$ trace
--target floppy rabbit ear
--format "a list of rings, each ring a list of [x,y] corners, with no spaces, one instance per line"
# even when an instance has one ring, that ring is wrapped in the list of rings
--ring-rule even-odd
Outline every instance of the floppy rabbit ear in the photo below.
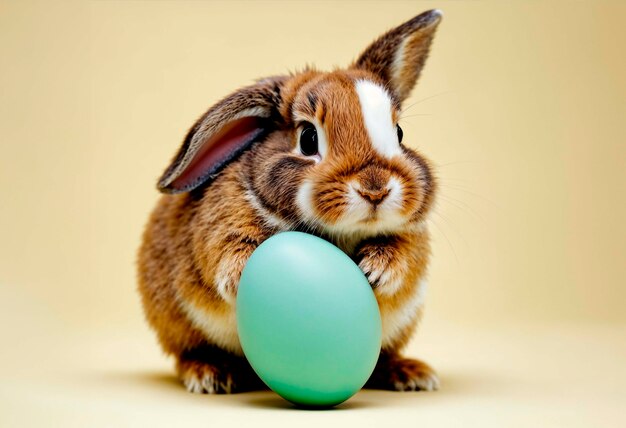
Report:
[[[387,85],[398,102],[402,102],[408,97],[418,78],[428,55],[435,31],[442,17],[442,13],[438,10],[430,10],[419,15],[384,34],[370,45],[355,62],[352,67],[367,70],[379,76]]]
[[[280,88],[286,77],[275,77],[260,81],[256,84],[241,89],[223,99],[207,111],[190,129],[180,149],[167,169],[159,180],[157,186],[160,191],[166,193],[178,193],[190,191],[214,179],[223,168],[272,129],[279,117]]]

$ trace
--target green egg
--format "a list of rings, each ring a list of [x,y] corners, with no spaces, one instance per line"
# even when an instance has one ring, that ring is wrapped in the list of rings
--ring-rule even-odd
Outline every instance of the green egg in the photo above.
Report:
[[[348,399],[360,389],[371,375],[380,352],[382,331],[380,314],[374,294],[365,276],[355,263],[338,248],[323,239],[301,232],[284,232],[269,238],[256,249],[245,266],[239,286],[236,306],[239,338],[244,352],[256,373],[273,390],[287,400],[299,405],[317,407],[334,406]]]

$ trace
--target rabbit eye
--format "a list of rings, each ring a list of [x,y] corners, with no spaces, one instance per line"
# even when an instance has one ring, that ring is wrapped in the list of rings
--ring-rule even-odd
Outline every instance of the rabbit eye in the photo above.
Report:
[[[397,134],[398,138],[398,142],[401,143],[403,138],[403,132],[402,128],[398,125],[396,125]]]
[[[302,127],[299,140],[300,148],[301,153],[306,156],[313,156],[318,154],[318,138],[317,131],[314,125],[310,123],[305,122]]]

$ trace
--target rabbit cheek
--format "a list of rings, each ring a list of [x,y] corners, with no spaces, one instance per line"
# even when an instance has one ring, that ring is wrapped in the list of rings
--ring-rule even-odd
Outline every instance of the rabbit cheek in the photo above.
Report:
[[[335,181],[325,182],[316,182],[306,178],[300,186],[297,196],[297,203],[301,216],[305,222],[310,223],[319,224],[328,229],[332,228],[339,222],[346,211],[346,207],[347,201],[346,197],[347,187],[345,184]]]
[[[323,221],[331,225],[335,225],[340,222],[348,210],[348,206],[349,200],[346,196],[348,189],[346,185],[340,182],[329,182],[321,184],[315,192],[314,199],[316,209]]]
[[[299,185],[304,180],[303,171],[310,165],[310,161],[291,156],[285,156],[280,158],[268,165],[257,184],[257,193],[264,206],[283,219],[288,220],[294,219],[297,215],[294,202],[297,198]]]
[[[423,201],[423,190],[419,180],[419,175],[414,172],[414,167],[412,166],[405,168],[406,172],[395,177],[396,186],[401,189],[402,197],[397,206],[398,214],[408,219],[418,211]]]
[[[420,221],[424,219],[433,203],[436,191],[436,181],[428,161],[412,149],[406,148],[404,150],[410,165],[411,173],[408,180],[407,188],[411,191],[407,200],[407,205],[412,205],[413,220]]]

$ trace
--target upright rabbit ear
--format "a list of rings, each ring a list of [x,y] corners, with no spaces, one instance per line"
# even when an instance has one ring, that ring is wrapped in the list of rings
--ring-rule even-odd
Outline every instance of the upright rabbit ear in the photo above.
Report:
[[[180,149],[169,166],[160,179],[157,186],[160,191],[166,193],[177,193],[190,191],[211,180],[230,162],[271,130],[279,119],[280,89],[286,77],[275,77],[260,81],[256,84],[244,88],[228,96],[209,109],[190,129]]]
[[[377,75],[386,83],[396,99],[401,103],[408,97],[418,78],[428,55],[430,46],[436,29],[442,17],[442,13],[438,10],[430,10],[419,15],[399,26],[387,32],[371,44],[362,54],[352,66],[354,68],[367,70]]]

